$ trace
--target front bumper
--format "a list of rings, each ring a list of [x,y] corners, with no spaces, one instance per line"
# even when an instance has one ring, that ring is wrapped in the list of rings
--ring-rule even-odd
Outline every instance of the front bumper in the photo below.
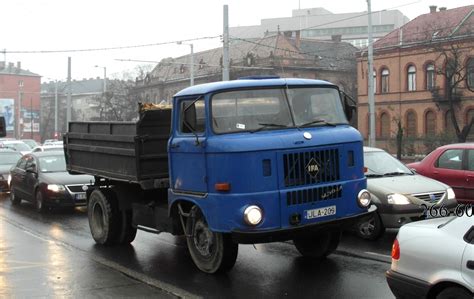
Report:
[[[237,243],[244,244],[266,243],[271,242],[284,241],[293,239],[295,236],[316,233],[322,230],[339,230],[353,226],[359,219],[366,217],[377,210],[376,205],[371,205],[367,212],[366,212],[352,216],[345,217],[334,220],[323,221],[321,222],[303,225],[285,229],[279,229],[263,231],[239,231],[235,230],[231,232],[233,241]]]
[[[404,225],[411,222],[422,220],[426,219],[426,210],[424,207],[412,204],[406,205],[392,205],[385,207],[379,207],[378,212],[381,218],[383,225],[387,228],[399,228]],[[451,201],[444,205],[443,206],[450,211],[455,209],[457,205],[456,201]]]
[[[66,192],[52,192],[48,191],[43,194],[47,195],[45,197],[45,204],[49,206],[53,206],[63,208],[73,207],[86,206],[86,199],[77,199],[76,197],[78,193],[70,194],[72,193]]]
[[[386,273],[387,282],[392,292],[396,298],[426,298],[427,295],[431,287],[430,283],[390,270],[389,269]]]

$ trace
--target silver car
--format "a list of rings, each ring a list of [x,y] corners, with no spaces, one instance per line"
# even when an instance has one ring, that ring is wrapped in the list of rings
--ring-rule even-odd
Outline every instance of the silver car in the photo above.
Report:
[[[391,269],[386,274],[387,282],[394,295],[398,298],[452,298],[461,299],[474,298],[474,222],[473,209],[465,209],[457,207],[457,214],[465,214],[461,217],[455,216],[425,220],[404,225],[399,231],[396,239],[393,244]]]
[[[377,212],[372,214],[369,218],[363,219],[356,224],[356,231],[359,236],[365,239],[374,240],[380,237],[384,232],[386,228],[398,228],[407,223],[424,219],[433,205],[434,208],[443,207],[449,210],[453,210],[457,204],[453,190],[447,185],[438,181],[423,176],[415,173],[409,169],[402,163],[384,150],[376,148],[364,147],[364,166],[366,167],[367,187],[372,196],[372,203],[377,206]]]

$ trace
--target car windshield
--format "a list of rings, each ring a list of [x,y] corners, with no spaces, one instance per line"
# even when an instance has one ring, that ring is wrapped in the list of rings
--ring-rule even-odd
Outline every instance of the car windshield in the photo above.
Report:
[[[366,177],[377,176],[405,175],[414,174],[404,164],[395,158],[391,155],[384,151],[376,151],[372,152],[364,152],[364,166],[367,167]]]
[[[26,144],[32,149],[37,146],[37,145],[36,141],[32,140],[21,140]]]
[[[4,147],[9,148],[11,148],[17,151],[31,151],[31,148],[29,146],[22,142],[17,142],[19,143],[8,143],[4,144]]]
[[[338,90],[334,88],[313,87],[309,88],[289,88],[245,90],[225,92],[214,95],[211,101],[213,131],[217,133],[229,133],[246,131],[255,132],[262,130],[279,129],[291,127],[322,126],[348,123],[342,107]]]
[[[2,153],[0,156],[0,165],[12,165],[16,164],[21,157],[21,154],[19,153],[13,152],[11,153]]]
[[[43,173],[50,172],[65,172],[66,170],[66,166],[65,159],[64,155],[56,155],[54,156],[49,156],[39,157],[39,164],[40,168],[39,171]]]

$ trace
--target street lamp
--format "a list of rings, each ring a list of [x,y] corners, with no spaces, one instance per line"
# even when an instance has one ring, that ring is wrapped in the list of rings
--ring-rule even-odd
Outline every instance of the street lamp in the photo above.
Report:
[[[106,81],[107,76],[106,78],[106,67],[97,65],[95,65],[96,68],[99,67],[104,69],[104,73],[103,86],[103,90],[104,96],[107,90]]]
[[[189,45],[190,47],[190,52],[191,50],[190,57],[190,64],[189,62],[190,68],[190,86],[193,86],[194,84],[194,59],[193,44],[191,43],[185,43],[181,41],[178,41],[177,44],[180,45]]]

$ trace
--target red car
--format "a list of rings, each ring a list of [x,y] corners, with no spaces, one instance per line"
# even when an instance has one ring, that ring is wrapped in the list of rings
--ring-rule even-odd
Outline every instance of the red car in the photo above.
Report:
[[[452,144],[439,147],[432,152],[421,161],[413,163],[407,164],[408,167],[413,169],[418,173],[445,183],[453,188],[458,202],[467,203],[474,203],[474,143],[463,143],[459,144]]]

